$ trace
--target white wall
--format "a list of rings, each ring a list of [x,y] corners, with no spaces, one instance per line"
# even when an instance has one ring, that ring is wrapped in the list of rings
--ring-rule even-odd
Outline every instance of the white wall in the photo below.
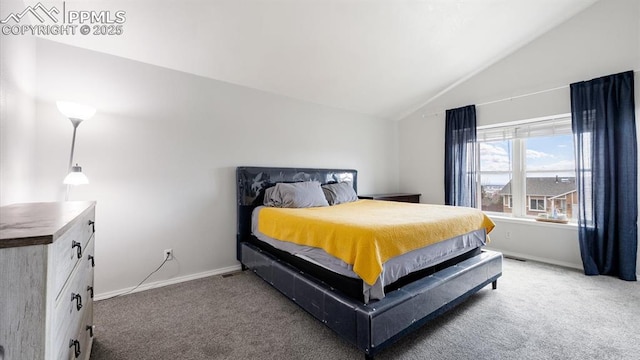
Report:
[[[634,0],[601,1],[568,22],[458,86],[397,124],[141,63],[45,40],[1,36],[0,204],[22,201],[62,200],[64,191],[60,181],[65,176],[72,129],[70,123],[55,109],[55,100],[65,99],[92,104],[99,110],[95,117],[79,127],[75,156],[92,183],[72,190],[70,199],[96,199],[98,204],[96,288],[102,294],[133,286],[159,264],[163,248],[173,248],[177,259],[149,280],[157,281],[235,267],[235,215],[234,168],[239,165],[345,167],[359,169],[359,192],[412,191],[423,193],[422,202],[443,203],[444,109],[521,95],[621,71],[640,68],[640,5]],[[508,253],[579,267],[576,236],[571,227],[525,225],[508,221],[498,221],[491,245]],[[481,125],[568,112],[569,98],[567,87],[556,91],[478,107],[478,119]],[[3,7],[13,2],[17,10],[24,8],[21,1],[3,2]],[[640,81],[636,75],[636,95]]]
[[[415,191],[423,194],[422,202],[444,203],[444,152],[445,110],[470,104],[479,104],[557,88],[556,90],[477,107],[478,126],[570,112],[570,83],[629,70],[640,70],[640,2],[633,0],[607,0],[601,1],[490,67],[482,71],[404,119],[399,123],[400,187],[403,191]],[[548,227],[535,228],[537,224],[520,224],[509,221],[496,220],[497,225],[491,246],[505,252],[581,268],[576,228]],[[640,79],[636,72],[636,104],[640,103],[638,98]],[[511,233],[511,239],[506,238],[507,231]]]
[[[63,192],[61,183],[66,171],[73,126],[56,110],[55,99],[68,99],[93,105],[97,108],[97,115],[79,126],[75,157],[92,183],[72,189],[70,199],[97,199],[96,290],[101,294],[129,287],[138,283],[161,262],[163,249],[173,248],[176,260],[148,281],[157,281],[237,266],[235,255],[236,208],[235,203],[235,167],[245,165],[351,168],[359,170],[359,192],[397,191],[397,166],[396,123],[313,104],[50,41],[38,39],[38,68],[37,195],[38,200],[61,200]]]
[[[32,200],[31,194],[34,166],[36,105],[35,101],[36,83],[36,45],[35,38],[28,36],[3,36],[0,39],[0,95],[0,205]],[[24,9],[23,1],[15,0],[2,1],[3,13],[18,12]]]

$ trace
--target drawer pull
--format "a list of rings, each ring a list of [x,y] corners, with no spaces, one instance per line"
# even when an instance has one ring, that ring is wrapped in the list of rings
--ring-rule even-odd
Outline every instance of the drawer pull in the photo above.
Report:
[[[92,232],[95,233],[95,221],[91,220],[89,220],[88,223],[89,226],[92,226]]]
[[[94,296],[94,291],[92,286],[87,286],[87,291],[90,292],[90,297],[93,298]]]
[[[77,257],[79,260],[82,256],[82,248],[81,243],[74,241],[72,241],[72,249],[77,247]]]
[[[89,331],[89,335],[92,339],[94,335],[93,332],[93,326],[89,325],[87,325],[86,328],[87,331]]]
[[[78,340],[72,339],[71,338],[69,347],[74,347],[75,358],[77,358],[79,357],[81,353],[80,348],[80,343]]]
[[[90,255],[88,255],[88,260],[91,261],[91,267],[95,267],[95,265],[94,256]]]
[[[75,299],[76,302],[76,305],[77,311],[81,311],[80,310],[82,307],[82,299],[80,294],[78,294],[72,293],[72,297],[71,299],[72,303]]]

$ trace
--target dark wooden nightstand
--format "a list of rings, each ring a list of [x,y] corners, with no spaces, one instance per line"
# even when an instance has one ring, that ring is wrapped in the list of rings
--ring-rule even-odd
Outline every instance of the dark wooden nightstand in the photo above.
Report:
[[[412,193],[389,193],[385,194],[377,194],[357,195],[361,199],[369,199],[376,200],[393,201],[415,203],[419,203],[419,199],[422,194]]]

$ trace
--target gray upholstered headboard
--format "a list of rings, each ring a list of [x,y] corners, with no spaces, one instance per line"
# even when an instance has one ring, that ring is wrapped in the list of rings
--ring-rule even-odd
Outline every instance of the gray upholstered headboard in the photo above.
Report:
[[[238,250],[240,242],[245,241],[251,236],[251,215],[253,210],[256,206],[261,205],[260,196],[262,190],[278,182],[318,181],[322,184],[334,182],[347,181],[352,183],[354,189],[357,193],[357,171],[352,169],[325,169],[301,168],[258,167],[239,167],[236,169],[237,203],[237,238]],[[240,258],[239,249],[236,257]]]

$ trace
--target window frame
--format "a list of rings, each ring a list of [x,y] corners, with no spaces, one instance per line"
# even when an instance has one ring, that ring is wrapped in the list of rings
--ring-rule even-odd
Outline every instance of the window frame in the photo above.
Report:
[[[546,197],[542,198],[532,196],[528,196],[529,200],[528,202],[529,204],[529,211],[536,212],[546,212]],[[536,207],[534,208],[530,205],[532,205],[532,201],[536,201]],[[539,206],[540,202],[542,202],[542,208],[541,210]]]
[[[512,208],[512,198],[514,198],[510,195],[507,197],[503,197],[503,207]],[[508,198],[508,202],[507,200]]]
[[[538,210],[530,209],[530,197],[526,193],[526,181],[527,177],[526,160],[526,141],[529,136],[516,136],[509,138],[504,138],[503,141],[511,141],[511,169],[510,167],[511,185],[510,206],[505,205],[505,200],[503,199],[503,207],[509,208],[512,212],[502,212],[486,211],[492,215],[503,216],[513,218],[530,219],[535,216],[529,215],[528,211],[539,213],[546,213],[548,208],[547,203],[548,197],[543,199],[544,210]],[[530,126],[536,129],[536,124],[541,123],[548,122],[550,128],[553,121],[571,126],[571,113],[558,115],[489,125],[477,126],[478,140],[476,143],[477,148],[476,167],[477,171],[476,175],[477,197],[477,208],[482,209],[482,187],[481,182],[482,174],[492,173],[492,171],[483,172],[481,166],[481,157],[480,144],[483,142],[489,142],[492,140],[480,140],[482,132],[503,129],[510,131],[517,132],[517,128]],[[555,170],[549,170],[549,172],[558,172]],[[559,133],[556,135],[562,135],[567,133]],[[542,129],[547,128],[543,125]]]

